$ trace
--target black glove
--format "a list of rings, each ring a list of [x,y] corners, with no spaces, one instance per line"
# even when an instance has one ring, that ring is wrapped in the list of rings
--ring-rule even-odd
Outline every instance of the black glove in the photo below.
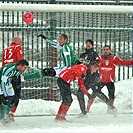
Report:
[[[91,96],[88,92],[88,94],[85,94],[88,96],[89,100],[93,99],[92,94]]]
[[[81,79],[82,78],[85,78],[85,75],[84,74],[80,74]]]
[[[46,39],[46,36],[42,34],[41,34],[36,37],[42,37],[40,38]]]

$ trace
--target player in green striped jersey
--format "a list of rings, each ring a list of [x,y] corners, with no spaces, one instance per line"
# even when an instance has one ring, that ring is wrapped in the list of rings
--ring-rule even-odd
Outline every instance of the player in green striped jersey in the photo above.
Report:
[[[15,96],[16,96],[13,88],[11,83],[12,77],[16,76],[16,78],[20,76],[27,68],[29,64],[28,63],[25,59],[21,59],[23,60],[18,61],[18,63],[12,64],[8,64],[0,68],[0,96],[2,96],[2,100],[0,101],[1,103],[1,108],[0,121],[4,123],[6,123],[9,121],[6,118],[6,117],[9,118],[9,113],[14,106],[15,100],[16,99]]]
[[[58,39],[58,42],[56,42],[52,40],[41,34],[37,37],[40,37],[46,40],[46,42],[47,42],[53,46],[54,47],[60,50],[61,52],[62,58],[64,65],[61,67],[46,68],[42,70],[38,71],[34,73],[28,74],[23,78],[26,80],[28,80],[40,78],[44,76],[47,76],[58,77],[58,74],[63,70],[76,64],[79,64],[80,62],[78,58],[76,56],[73,50],[72,49],[72,48],[68,42],[68,38],[66,34],[61,34]]]

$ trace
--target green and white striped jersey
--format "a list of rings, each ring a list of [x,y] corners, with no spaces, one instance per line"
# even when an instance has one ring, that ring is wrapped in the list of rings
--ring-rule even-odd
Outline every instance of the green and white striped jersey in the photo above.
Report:
[[[74,50],[73,52],[71,45],[70,47],[69,43],[67,43],[62,46],[61,46],[56,42],[48,38],[46,38],[46,42],[47,42],[53,46],[54,47],[61,50],[61,53],[64,65],[65,66],[68,68],[69,67],[76,64],[78,61],[79,63],[79,60],[74,53]]]
[[[0,80],[1,78],[0,82],[1,88],[3,92],[4,95],[6,96],[5,92],[6,94],[6,86],[12,85],[11,84],[11,80],[13,76],[17,76],[15,77],[21,76],[19,75],[23,73],[19,71],[18,71],[16,67],[16,64],[8,64],[0,68]]]

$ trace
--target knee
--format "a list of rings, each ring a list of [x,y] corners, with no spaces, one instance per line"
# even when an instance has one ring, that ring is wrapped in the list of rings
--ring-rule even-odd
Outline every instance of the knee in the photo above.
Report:
[[[2,99],[2,103],[8,106],[15,104],[16,96],[15,95],[13,96],[3,97]]]
[[[73,101],[72,97],[68,97],[67,99],[63,101],[63,104],[65,104],[69,106],[70,106]]]

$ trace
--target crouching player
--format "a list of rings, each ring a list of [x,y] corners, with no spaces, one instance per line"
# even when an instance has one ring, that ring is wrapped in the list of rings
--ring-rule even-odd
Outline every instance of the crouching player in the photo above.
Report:
[[[0,68],[0,82],[1,86],[0,91],[0,96],[2,96],[1,103],[1,107],[0,122],[3,124],[9,123],[10,121],[10,119],[9,114],[12,109],[14,106],[17,98],[16,97],[12,83],[12,77],[16,76],[16,78],[20,76],[27,68],[29,64],[28,63],[25,59],[23,59],[14,64],[10,64],[4,65],[4,66]]]

